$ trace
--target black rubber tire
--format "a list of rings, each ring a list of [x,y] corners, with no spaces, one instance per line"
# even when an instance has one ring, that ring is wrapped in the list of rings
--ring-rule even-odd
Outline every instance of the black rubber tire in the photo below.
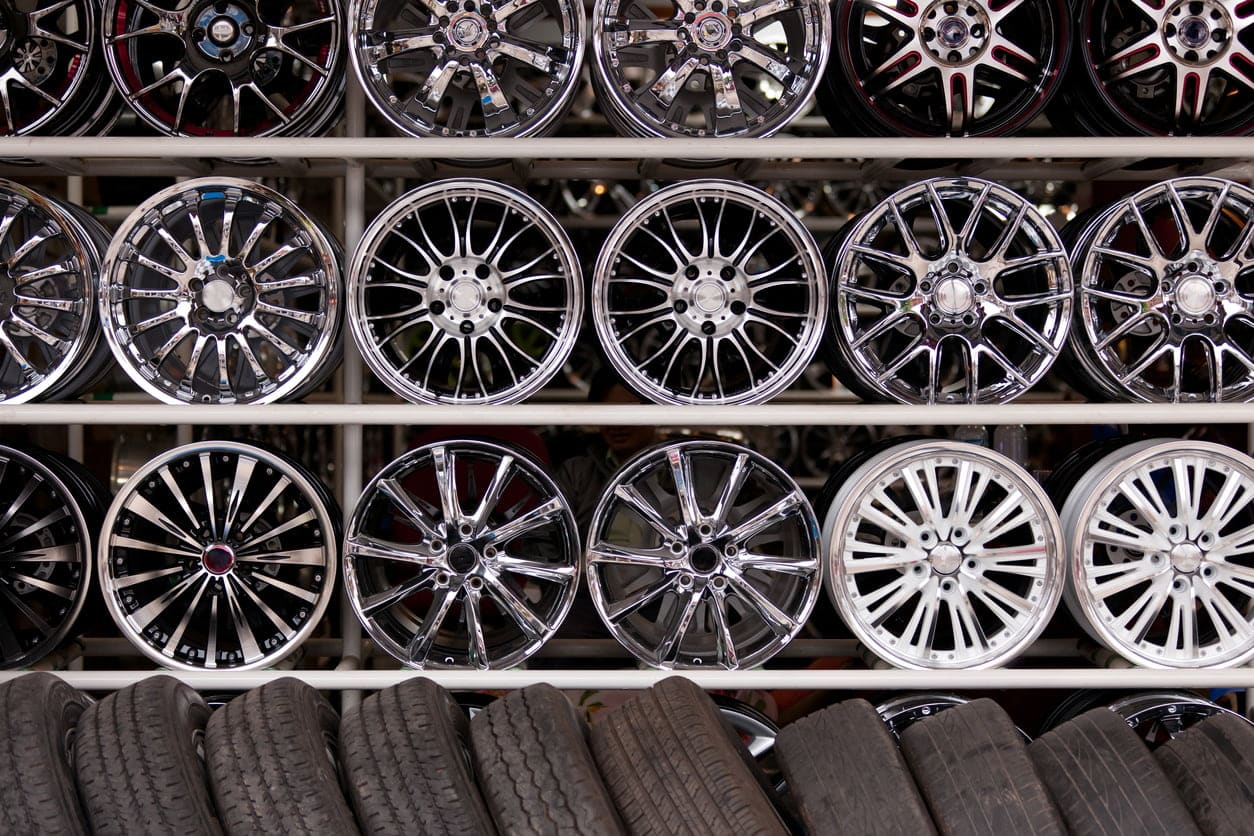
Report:
[[[85,711],[78,725],[74,754],[79,792],[94,834],[222,834],[206,782],[205,767],[200,749],[210,710],[197,692],[170,676],[150,677],[106,696]]]
[[[615,708],[595,715],[592,730],[592,749],[607,786],[629,831],[640,836],[662,836],[672,834],[785,834],[786,828],[750,764],[752,760],[707,694],[685,677],[671,677]]]
[[[990,699],[980,699],[946,710],[906,728],[900,739],[902,750],[939,832],[953,834],[1059,834],[1067,832],[1026,750],[1024,739],[1004,710]]]
[[[785,727],[776,738],[775,752],[808,833],[814,834],[935,834],[932,819],[895,741],[874,708],[866,700],[856,699],[828,706]]]
[[[344,713],[340,725],[339,746],[349,797],[365,834],[425,833],[429,835],[488,836],[496,832],[477,786],[468,758],[469,724],[464,712],[447,691],[427,678],[413,678],[372,695]]]
[[[1249,833],[1254,823],[1254,727],[1238,716],[1222,713],[1205,719],[1155,750],[1156,758],[1202,832],[1210,836],[1224,836]]]
[[[507,694],[480,711],[470,723],[471,748],[483,796],[501,834],[622,834],[623,827],[586,744],[589,730],[584,719],[562,693],[548,684],[537,684]]]
[[[231,834],[355,834],[359,829],[342,791],[332,756],[340,719],[327,701],[315,689],[293,678],[282,678],[247,692],[217,710],[206,727],[206,748],[210,785],[222,822]]]
[[[6,777],[0,781],[0,834],[88,834],[88,826],[78,799],[73,771],[70,765],[68,747],[83,712],[91,703],[87,697],[54,675],[40,672],[23,675],[0,686],[0,774]]]

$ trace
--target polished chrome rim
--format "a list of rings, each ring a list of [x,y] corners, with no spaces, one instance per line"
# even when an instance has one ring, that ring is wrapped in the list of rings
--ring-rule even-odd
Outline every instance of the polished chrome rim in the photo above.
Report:
[[[850,630],[877,656],[899,667],[922,669],[988,668],[1008,663],[1036,639],[1052,615],[1062,592],[1065,560],[1058,520],[1048,497],[1030,474],[1002,455],[969,443],[944,440],[918,440],[895,445],[872,457],[851,474],[837,492],[824,524],[823,539],[828,551],[827,590]]]
[[[337,243],[313,220],[281,194],[257,184],[225,177],[184,182],[163,190],[138,207],[120,227],[106,255],[101,309],[106,335],[118,361],[138,386],[166,403],[265,403],[298,396],[321,382],[338,348],[341,313],[340,251]]]
[[[579,580],[579,538],[571,508],[540,462],[518,449],[487,441],[457,440],[426,445],[393,461],[368,484],[351,518],[345,540],[345,574],[349,600],[370,636],[386,652],[409,667],[503,669],[520,665],[555,634],[574,600]]]
[[[337,564],[338,512],[327,491],[300,466],[280,455],[234,442],[201,442],[173,449],[143,466],[117,495],[108,511],[99,539],[99,568],[106,605],[119,628],[146,656],[164,666],[185,670],[225,669],[244,670],[272,666],[295,650],[319,622],[333,594]]]
[[[877,705],[875,709],[891,733],[899,738],[905,729],[942,711],[970,702],[970,698],[947,694],[912,694],[892,698]]]
[[[583,312],[583,284],[578,255],[564,230],[540,204],[518,190],[483,180],[463,179],[434,182],[399,198],[371,224],[355,254],[349,282],[349,322],[365,360],[377,376],[401,397],[420,403],[512,403],[534,394],[559,372],[574,347]]]
[[[805,496],[787,474],[767,458],[737,445],[713,441],[687,441],[651,448],[630,461],[610,480],[593,516],[586,555],[589,586],[595,606],[612,635],[642,662],[663,669],[707,667],[729,669],[752,668],[775,656],[802,629],[816,601],[820,582],[816,518]]]
[[[820,253],[811,235],[783,204],[760,190],[728,181],[700,180],[675,185],[650,195],[622,218],[611,232],[597,259],[592,294],[593,317],[600,341],[616,371],[636,390],[655,402],[672,404],[764,402],[785,388],[805,370],[819,342],[827,309],[826,279]]]
[[[85,105],[80,101],[87,94],[101,94],[92,71],[97,71],[98,53],[94,52],[98,11],[90,0],[33,0],[25,3],[8,2],[0,12],[0,100],[4,121],[0,128],[0,134],[23,135],[46,131],[59,132],[73,127]]]
[[[353,66],[369,98],[394,127],[415,136],[526,136],[554,131],[579,85],[584,48],[585,11],[577,0],[502,0],[498,2],[429,2],[425,0],[358,0],[351,15],[350,41]]]
[[[933,179],[901,189],[856,221],[843,238],[833,266],[833,320],[837,353],[868,391],[882,399],[911,403],[992,403],[1008,401],[1024,393],[1045,375],[1063,346],[1070,322],[1072,279],[1065,249],[1053,227],[1027,200],[1003,186],[976,179]]]
[[[1173,739],[1187,729],[1207,718],[1222,713],[1231,714],[1249,722],[1248,718],[1186,691],[1143,693],[1122,698],[1110,703],[1109,708],[1125,720],[1148,746],[1155,747]]]
[[[798,113],[819,80],[826,64],[830,41],[830,11],[823,0],[716,0],[708,5],[702,0],[672,0],[673,9],[664,17],[639,0],[597,0],[593,14],[593,79],[609,120],[624,133],[649,136],[768,136],[780,130]]]
[[[1254,189],[1218,178],[1174,178],[1147,188],[1109,207],[1084,232],[1073,256],[1079,291],[1077,315],[1083,327],[1076,327],[1072,341],[1082,362],[1115,394],[1131,401],[1254,401],[1254,255]]]

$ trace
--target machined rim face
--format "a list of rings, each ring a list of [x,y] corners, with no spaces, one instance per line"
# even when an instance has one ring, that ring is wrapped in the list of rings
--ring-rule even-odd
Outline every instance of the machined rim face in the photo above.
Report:
[[[1155,747],[1176,737],[1188,728],[1215,714],[1228,713],[1249,720],[1210,701],[1187,692],[1140,693],[1111,702],[1109,708],[1123,718],[1149,746]]]
[[[271,666],[295,650],[317,624],[333,594],[338,556],[337,510],[328,492],[300,467],[284,457],[242,443],[202,442],[170,450],[142,467],[115,497],[100,534],[99,567],[104,598],[118,627],[146,656],[164,666],[186,670],[228,669],[243,670]]]
[[[879,704],[875,708],[881,719],[895,737],[899,737],[910,725],[933,716],[942,711],[971,702],[968,698],[956,695],[940,694],[919,694],[896,697]]]
[[[1046,373],[1063,346],[1070,322],[1072,280],[1064,246],[1049,222],[1023,197],[997,184],[975,179],[933,179],[901,189],[856,221],[842,239],[833,268],[834,308],[832,316],[837,353],[868,391],[879,398],[909,403],[991,403],[1008,401],[1024,393]]]
[[[671,8],[638,0],[597,0],[593,14],[594,80],[606,106],[607,118],[625,133],[648,136],[768,136],[780,130],[797,114],[821,76],[827,60],[830,38],[830,13],[824,0],[716,0],[708,5],[702,0],[671,0]]]
[[[1006,664],[1035,640],[1052,615],[1062,592],[1065,563],[1060,529],[1050,501],[1031,475],[1002,455],[964,442],[923,440],[895,445],[865,462],[839,488],[824,525],[829,595],[851,631],[876,655],[896,666],[919,669],[986,668]]]
[[[181,183],[160,192],[136,209],[118,230],[106,255],[101,309],[105,333],[120,364],[140,387],[166,403],[265,403],[296,396],[319,384],[338,348],[341,312],[340,250],[337,243],[309,216],[277,192],[247,181],[219,178]]]
[[[51,130],[58,132],[74,125],[86,106],[81,100],[86,92],[99,93],[90,72],[98,60],[94,51],[97,12],[90,0],[27,0],[8,3],[0,13],[0,94],[4,122],[0,126],[0,135],[24,135]]]
[[[109,0],[105,4],[105,56],[116,86],[139,116],[158,131],[173,135],[217,136],[316,135],[333,123],[344,86],[344,13],[336,0]]]
[[[1095,638],[1130,661],[1149,667],[1210,667],[1239,665],[1254,656],[1254,460],[1224,446],[1204,442],[1159,440],[1139,443],[1104,457],[1092,466],[1063,504],[1062,519],[1072,555],[1067,590],[1068,605]]]
[[[505,0],[475,4],[474,0],[429,3],[424,0],[363,0],[352,15],[350,38],[352,61],[369,97],[388,121],[403,132],[418,136],[524,136],[548,133],[556,128],[579,85],[584,46],[585,15],[582,3],[571,0]]]
[[[804,371],[820,341],[827,310],[827,287],[821,256],[811,235],[783,204],[760,190],[727,181],[703,180],[679,184],[652,194],[624,216],[611,232],[597,260],[592,291],[593,318],[600,341],[613,367],[634,389],[654,402],[674,404],[763,402],[784,389]]]
[[[364,358],[376,375],[401,397],[420,403],[513,403],[534,394],[559,372],[574,347],[583,313],[583,282],[577,253],[562,227],[537,202],[517,190],[483,180],[467,179],[432,183],[401,197],[370,225],[354,257],[349,290],[349,322]]]
[[[1138,401],[1251,401],[1254,393],[1254,189],[1224,180],[1202,177],[1173,179],[1147,188],[1107,208],[1083,233],[1074,255],[1079,297],[1077,314],[1083,324],[1073,335],[1080,361],[1116,396]]]
[[[614,637],[641,661],[658,668],[752,668],[772,658],[801,630],[815,605],[820,581],[816,518],[803,493],[785,472],[761,455],[727,442],[689,441],[655,447],[632,459],[610,480],[593,517],[586,555],[589,587],[595,606]]]
[[[375,643],[408,667],[506,669],[524,662],[556,633],[574,600],[579,580],[579,538],[571,508],[541,464],[523,451],[488,441],[456,440],[423,446],[393,461],[366,487],[349,524],[344,547],[346,584],[353,608]]]

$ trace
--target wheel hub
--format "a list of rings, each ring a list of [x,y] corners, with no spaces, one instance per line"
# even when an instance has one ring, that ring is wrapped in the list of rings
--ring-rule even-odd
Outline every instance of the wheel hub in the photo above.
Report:
[[[235,291],[231,283],[223,279],[214,279],[204,285],[202,292],[202,301],[205,307],[214,313],[221,314],[233,307],[236,301]]]
[[[936,285],[935,298],[937,307],[943,312],[950,315],[959,315],[968,311],[972,308],[974,300],[974,293],[969,283],[963,278],[954,277],[942,280]]]
[[[204,7],[196,17],[192,32],[192,41],[199,51],[208,58],[221,62],[231,61],[239,57],[251,46],[255,29],[251,19],[243,8],[232,3],[215,2]]]
[[[1203,276],[1191,275],[1180,281],[1176,294],[1176,302],[1181,311],[1191,316],[1200,316],[1213,308],[1216,300],[1216,295],[1209,279]]]
[[[689,31],[693,43],[703,50],[712,52],[724,49],[731,40],[733,33],[733,26],[730,19],[721,12],[709,11],[698,15],[689,27]]]
[[[251,278],[242,264],[228,260],[222,255],[200,261],[196,273],[196,279],[190,284],[195,305],[196,322],[209,330],[231,330],[250,309],[255,298],[255,292]]]
[[[1180,261],[1170,266],[1165,273],[1161,293],[1171,319],[1174,324],[1192,328],[1212,325],[1220,320],[1220,304],[1227,288],[1219,269],[1204,253],[1194,251]]]
[[[1225,52],[1234,34],[1232,18],[1222,3],[1215,0],[1180,0],[1171,7],[1163,18],[1162,33],[1165,46],[1169,53],[1183,63],[1194,66],[1203,66],[1212,63]]]
[[[934,571],[940,574],[949,575],[955,573],[961,564],[963,557],[961,549],[950,543],[943,543],[938,545],[929,553],[928,561]]]
[[[922,18],[921,41],[930,55],[942,64],[954,66],[968,63],[980,56],[986,46],[990,35],[991,22],[983,6],[972,1],[941,0],[932,4]]]
[[[977,266],[963,255],[953,254],[931,265],[929,271],[919,285],[919,289],[924,296],[929,309],[928,320],[934,325],[947,329],[975,325],[981,316],[981,297],[988,292],[988,287],[982,280]]]
[[[689,554],[689,563],[693,571],[704,575],[714,571],[721,565],[721,559],[718,550],[709,544],[701,544],[692,548]]]
[[[472,546],[462,542],[449,549],[448,562],[451,570],[459,574],[465,574],[472,571],[479,564],[479,552]]]
[[[1171,549],[1170,556],[1172,566],[1176,571],[1184,573],[1194,573],[1204,561],[1204,555],[1200,547],[1191,542],[1179,543]]]
[[[460,258],[449,261],[438,270],[438,278],[429,284],[430,309],[434,320],[444,332],[456,336],[470,336],[484,333],[497,322],[506,296],[504,284],[496,270],[481,259],[473,258]]]
[[[203,568],[212,575],[219,576],[229,573],[235,565],[235,556],[233,550],[225,544],[211,544],[203,550],[201,560]]]
[[[484,18],[476,12],[466,11],[452,16],[446,29],[446,37],[449,44],[456,49],[471,52],[481,48],[489,37],[489,28]]]
[[[698,259],[689,265],[676,280],[672,292],[671,300],[677,321],[695,335],[706,336],[719,336],[730,332],[739,326],[743,320],[751,294],[743,273],[723,259]]]

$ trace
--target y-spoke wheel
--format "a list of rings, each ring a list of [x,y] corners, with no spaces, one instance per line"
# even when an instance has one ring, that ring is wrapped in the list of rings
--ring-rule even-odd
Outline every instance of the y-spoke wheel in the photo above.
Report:
[[[1215,177],[1174,178],[1147,188],[1105,209],[1081,231],[1072,255],[1078,290],[1077,327],[1072,331],[1071,347],[1082,369],[1114,398],[1143,401],[1254,401],[1254,189]]]
[[[1049,499],[1030,474],[1005,457],[976,445],[944,440],[915,440],[888,448],[865,461],[843,480],[827,515],[822,534],[829,553],[827,591],[849,627],[874,654],[897,666],[920,669],[987,668],[1012,660],[1037,637],[1053,613],[1062,592],[1065,561],[1058,521]]]
[[[487,441],[461,440],[430,444],[407,453],[380,472],[365,489],[349,524],[345,542],[345,577],[349,599],[370,636],[385,651],[409,667],[502,669],[516,666],[535,653],[558,630],[575,597],[579,576],[579,538],[571,508],[541,464],[519,449]]]
[[[1134,694],[1111,702],[1109,708],[1122,717],[1148,746],[1155,747],[1176,737],[1188,728],[1215,714],[1225,713],[1240,717],[1247,722],[1251,722],[1242,716],[1201,697],[1185,691]]]
[[[975,179],[933,179],[901,189],[850,225],[833,245],[831,270],[834,295],[829,337],[833,369],[849,387],[871,399],[918,403],[1003,403],[1022,394],[1044,376],[1063,346],[1070,320],[1072,281],[1065,250],[1055,230],[1028,201],[1003,186]]]
[[[616,224],[597,259],[592,295],[595,328],[612,365],[630,386],[652,401],[674,404],[762,402],[784,389],[804,371],[819,343],[827,310],[827,288],[821,256],[810,234],[785,206],[761,190],[728,181],[698,180],[671,186],[646,198]]]
[[[1132,662],[1151,667],[1207,667],[1240,665],[1254,656],[1254,460],[1227,447],[1204,442],[1156,440],[1125,447],[1096,461],[1067,497],[1061,516],[1072,558],[1066,596],[1069,607],[1094,638]]]
[[[593,81],[607,118],[624,134],[647,136],[768,136],[780,130],[799,112],[821,76],[827,60],[830,37],[830,13],[824,0],[718,0],[708,5],[702,0],[671,0],[673,7],[663,16],[642,0],[597,0],[593,14]]]
[[[431,183],[399,198],[370,225],[355,255],[349,281],[349,322],[366,363],[394,392],[411,401],[427,403],[512,403],[537,392],[561,369],[574,346],[583,311],[582,274],[573,244],[554,218],[535,201],[518,190],[484,180],[464,179]]]
[[[736,669],[758,666],[779,652],[802,629],[816,601],[820,582],[817,523],[806,497],[786,473],[767,458],[736,445],[712,441],[688,441],[651,448],[627,463],[609,482],[592,520],[586,556],[589,586],[596,607],[611,633],[634,655],[651,666],[667,669],[705,667]]]
[[[120,364],[140,387],[166,403],[262,403],[297,397],[315,387],[329,374],[339,349],[341,277],[339,245],[321,226],[278,192],[248,181],[219,178],[179,183],[155,195],[135,210],[118,230],[106,256],[101,304],[106,335]]]
[[[105,519],[99,541],[99,568],[105,600],[118,627],[146,656],[163,665],[184,670],[225,669],[243,670],[273,665],[294,651],[319,621],[333,593],[337,562],[339,513],[328,491],[310,474],[288,458],[244,444],[229,442],[201,442],[171,450],[142,467],[116,496]]]

